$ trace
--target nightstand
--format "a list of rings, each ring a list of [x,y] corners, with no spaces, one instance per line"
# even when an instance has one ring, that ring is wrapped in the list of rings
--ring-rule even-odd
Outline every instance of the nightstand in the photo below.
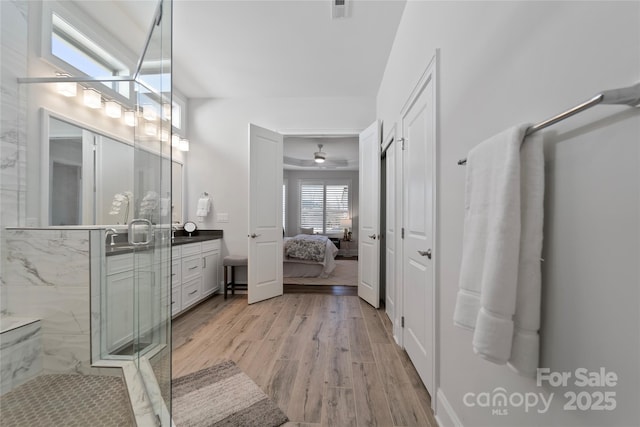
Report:
[[[344,240],[341,240],[338,255],[345,257],[354,257],[358,256],[358,245],[356,240],[352,240],[348,241]]]

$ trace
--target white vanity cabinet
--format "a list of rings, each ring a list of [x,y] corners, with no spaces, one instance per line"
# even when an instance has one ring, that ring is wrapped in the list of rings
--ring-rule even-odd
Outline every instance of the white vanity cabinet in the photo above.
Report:
[[[220,240],[214,240],[210,241],[202,242],[202,263],[203,289],[202,296],[206,297],[214,293],[220,289],[221,285],[220,275],[221,269],[221,244]]]
[[[178,246],[172,248],[171,277],[172,288],[171,311],[172,316],[180,312],[182,303],[181,292],[182,279],[181,276],[181,248]]]
[[[221,240],[215,239],[202,242],[179,245],[172,248],[172,315],[176,315],[184,311],[220,289],[220,263]]]
[[[151,342],[149,335],[153,333],[153,325],[157,323],[158,317],[167,315],[160,305],[166,306],[166,292],[161,300],[156,293],[161,290],[156,284],[156,278],[162,276],[161,283],[166,283],[169,272],[167,268],[161,269],[161,260],[166,260],[168,253],[159,250],[153,251],[141,251],[106,256],[106,285],[104,289],[105,295],[101,302],[103,315],[110,322],[103,322],[103,347],[109,354],[117,354],[131,344],[134,336],[134,330],[139,330],[140,343]],[[171,250],[171,315],[174,316],[188,309],[221,288],[221,239],[172,246]]]
[[[104,316],[111,321],[102,323],[106,333],[103,336],[106,352],[115,353],[132,343],[134,330],[138,330],[141,342],[145,342],[145,335],[150,333],[153,328],[153,319],[158,313],[159,308],[152,305],[158,301],[154,292],[154,276],[159,273],[159,265],[152,258],[152,252],[128,253],[106,257],[106,278],[105,297],[102,303]],[[134,271],[134,262],[137,267]]]
[[[133,308],[134,304],[132,296],[133,288],[133,270],[129,271],[110,274],[106,275],[106,300],[104,303],[106,311],[102,311],[110,321],[102,323],[107,332],[102,335],[104,340],[106,337],[106,349],[108,353],[115,351],[133,339]]]

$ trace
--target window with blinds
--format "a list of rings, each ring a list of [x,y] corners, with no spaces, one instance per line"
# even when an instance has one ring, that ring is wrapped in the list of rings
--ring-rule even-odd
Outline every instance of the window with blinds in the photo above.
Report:
[[[300,226],[303,228],[313,228],[315,233],[324,234],[339,233],[343,231],[340,223],[341,219],[345,219],[350,217],[350,197],[349,192],[350,186],[350,182],[306,181],[302,181],[300,185]]]

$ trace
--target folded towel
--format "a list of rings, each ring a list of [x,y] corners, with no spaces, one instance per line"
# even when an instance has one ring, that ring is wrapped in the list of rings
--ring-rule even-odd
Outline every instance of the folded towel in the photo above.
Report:
[[[543,245],[544,201],[544,163],[543,138],[539,135],[527,137],[526,143],[521,146],[521,226],[517,292],[514,319],[515,328],[509,364],[515,371],[523,375],[535,377],[539,359],[539,334],[541,311],[541,257]]]
[[[201,197],[198,201],[197,207],[196,216],[201,217],[206,217],[210,209],[211,202],[209,197]]]
[[[465,202],[465,217],[462,260],[460,272],[460,284],[454,316],[454,324],[473,331],[473,349],[480,356],[495,363],[503,364],[511,361],[511,367],[525,375],[535,374],[538,361],[538,334],[540,315],[540,257],[542,246],[543,195],[544,189],[544,163],[541,138],[532,136],[521,148],[527,125],[521,125],[507,130],[481,143],[470,152],[468,157]]]

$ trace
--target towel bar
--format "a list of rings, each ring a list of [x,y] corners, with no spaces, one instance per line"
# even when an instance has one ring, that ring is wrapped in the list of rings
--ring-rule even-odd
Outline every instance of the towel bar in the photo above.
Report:
[[[525,134],[527,136],[561,121],[592,107],[599,104],[616,105],[640,106],[640,82],[635,85],[618,89],[606,90],[594,96],[590,99],[572,108],[534,125],[528,128]],[[466,165],[467,158],[458,161],[457,165]]]

